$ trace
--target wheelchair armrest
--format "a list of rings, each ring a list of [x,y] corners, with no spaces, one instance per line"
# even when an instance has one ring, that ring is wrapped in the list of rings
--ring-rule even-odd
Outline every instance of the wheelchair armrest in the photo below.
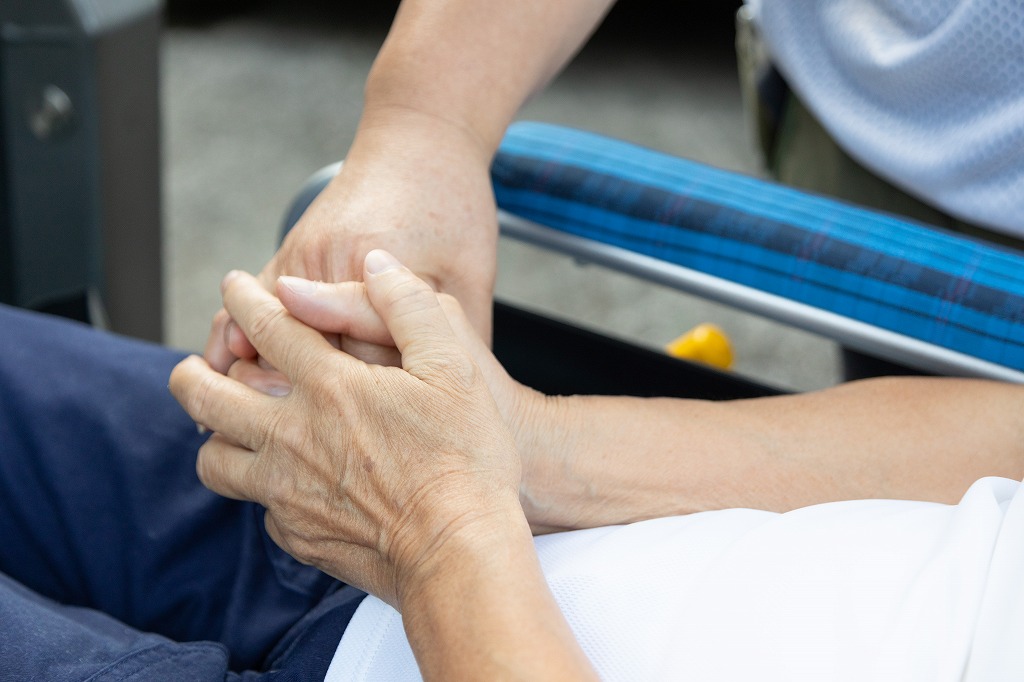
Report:
[[[493,164],[492,175],[504,234],[637,275],[827,336],[851,348],[931,373],[1024,381],[1024,254],[988,245],[930,227],[742,175],[705,166],[590,133],[546,124],[518,123],[510,129]]]

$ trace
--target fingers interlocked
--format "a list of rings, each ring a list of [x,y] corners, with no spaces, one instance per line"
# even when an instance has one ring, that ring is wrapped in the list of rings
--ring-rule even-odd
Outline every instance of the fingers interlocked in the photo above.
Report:
[[[224,496],[258,501],[268,508],[268,527],[274,540],[298,557],[348,582],[394,595],[395,565],[419,556],[437,540],[430,535],[466,525],[460,521],[486,512],[500,489],[500,499],[517,507],[520,463],[512,438],[470,354],[458,340],[434,291],[387,253],[371,251],[364,264],[365,293],[353,290],[356,312],[348,311],[346,323],[391,339],[401,355],[402,369],[368,365],[333,347],[318,330],[305,325],[250,275],[233,272],[223,286],[225,308],[271,370],[250,359],[237,360],[226,377],[197,356],[186,359],[173,371],[170,389],[194,419],[217,433],[201,448],[196,468],[205,485]]]
[[[283,409],[281,394],[290,393],[287,379],[257,367],[252,361],[238,360],[225,377],[200,358],[193,355],[178,365],[171,376],[171,391],[195,421],[218,433],[200,452],[197,469],[204,484],[219,493],[234,498],[265,501],[264,482],[255,479],[252,468],[256,462],[255,456],[274,435],[272,431],[278,420],[275,414]],[[344,361],[345,356],[336,352],[319,333],[294,320],[274,297],[263,289],[254,278],[244,273],[231,273],[225,280],[223,289],[226,309],[267,360],[293,381]],[[270,381],[263,392],[250,386]]]

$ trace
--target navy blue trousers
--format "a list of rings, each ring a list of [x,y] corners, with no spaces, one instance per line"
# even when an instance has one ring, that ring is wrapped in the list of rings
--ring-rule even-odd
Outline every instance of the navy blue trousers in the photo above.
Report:
[[[156,679],[322,679],[341,635],[363,594],[286,555],[264,533],[262,508],[218,497],[200,486],[194,470],[196,452],[204,439],[166,389],[169,372],[182,355],[164,348],[106,334],[78,324],[0,306],[0,680]]]

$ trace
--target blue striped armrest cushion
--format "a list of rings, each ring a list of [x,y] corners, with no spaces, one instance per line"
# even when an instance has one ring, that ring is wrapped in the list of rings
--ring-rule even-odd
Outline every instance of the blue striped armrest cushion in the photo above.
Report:
[[[717,169],[583,131],[539,123],[518,123],[511,127],[493,163],[492,176],[499,207],[515,215],[549,227],[647,255],[1015,369],[1024,371],[1024,254],[998,249],[921,225],[735,173]]]

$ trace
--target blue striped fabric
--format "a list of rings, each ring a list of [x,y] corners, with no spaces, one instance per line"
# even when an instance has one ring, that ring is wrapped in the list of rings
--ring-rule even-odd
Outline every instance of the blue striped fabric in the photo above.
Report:
[[[1024,371],[1024,254],[988,246],[925,226],[734,173],[716,169],[590,133],[546,124],[520,122],[510,129],[493,164],[492,174],[498,205],[506,211],[544,225],[674,263],[1002,365]]]

